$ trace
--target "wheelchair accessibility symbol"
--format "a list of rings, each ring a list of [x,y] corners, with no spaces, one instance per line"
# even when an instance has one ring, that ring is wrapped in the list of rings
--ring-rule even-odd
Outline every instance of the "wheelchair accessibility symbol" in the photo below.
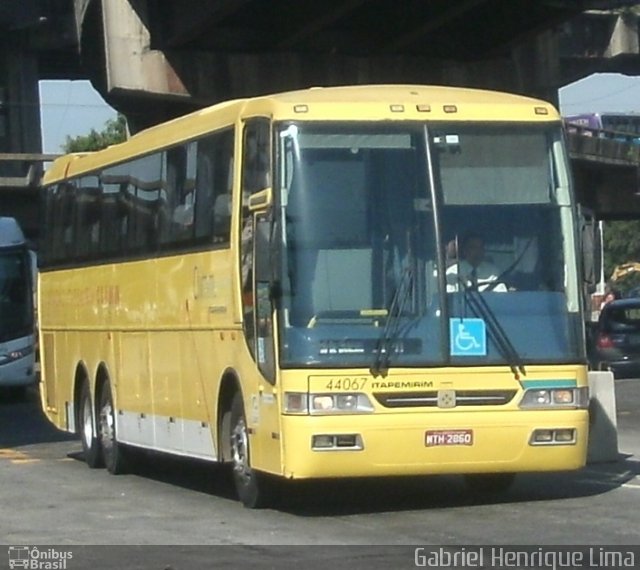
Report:
[[[452,356],[485,356],[487,353],[486,340],[486,325],[483,319],[475,318],[452,318],[450,321],[450,344]]]

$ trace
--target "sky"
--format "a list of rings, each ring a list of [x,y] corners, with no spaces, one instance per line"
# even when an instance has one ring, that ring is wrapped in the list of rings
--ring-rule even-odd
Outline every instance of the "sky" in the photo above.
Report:
[[[116,111],[110,107],[94,89],[89,81],[54,80],[56,81],[39,81],[43,148],[43,153],[62,153],[62,146],[66,141],[67,136],[72,138],[82,135],[87,135],[92,128],[99,132],[103,130],[107,121],[116,117]]]
[[[43,144],[43,153],[60,153],[67,136],[72,137],[88,134],[92,128],[98,131],[103,130],[106,122],[116,116],[116,112],[104,102],[88,81],[55,80],[57,81],[40,81],[40,90]],[[609,112],[640,113],[640,77],[630,77],[619,74],[596,74],[560,89],[560,109],[563,116],[591,112]]]
[[[563,116],[593,112],[640,113],[640,77],[609,73],[607,74],[595,74],[560,89],[560,109]]]

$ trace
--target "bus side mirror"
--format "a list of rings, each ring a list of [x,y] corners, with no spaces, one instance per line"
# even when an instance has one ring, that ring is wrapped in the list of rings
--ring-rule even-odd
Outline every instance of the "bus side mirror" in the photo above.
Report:
[[[593,292],[600,277],[600,273],[599,269],[602,263],[601,254],[601,241],[598,223],[594,217],[582,211],[581,238],[581,249],[583,273],[583,279],[588,288],[589,292]]]
[[[256,192],[249,196],[248,201],[248,207],[251,212],[261,211],[265,211],[271,207],[272,203],[272,189],[268,187],[258,192]]]

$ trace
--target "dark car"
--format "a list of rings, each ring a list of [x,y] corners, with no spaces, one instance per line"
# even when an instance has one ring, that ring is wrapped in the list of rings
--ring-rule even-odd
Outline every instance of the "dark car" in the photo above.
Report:
[[[626,298],[608,302],[602,309],[598,322],[593,333],[590,345],[590,363],[592,368],[596,370],[611,370],[616,378],[640,376],[640,298]]]

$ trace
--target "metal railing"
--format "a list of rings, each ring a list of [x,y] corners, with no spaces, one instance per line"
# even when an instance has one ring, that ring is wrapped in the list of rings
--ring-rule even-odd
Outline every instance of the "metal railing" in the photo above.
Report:
[[[43,164],[54,160],[61,155],[56,154],[34,153],[0,153],[0,174],[4,170],[3,163],[19,163],[24,168],[26,165],[26,173],[21,176],[6,176],[0,175],[0,188],[33,188],[39,186],[43,171]]]
[[[573,123],[565,122],[565,129],[569,151],[572,158],[582,159],[623,166],[640,166],[640,135],[631,134],[623,132],[603,130],[579,125]]]

